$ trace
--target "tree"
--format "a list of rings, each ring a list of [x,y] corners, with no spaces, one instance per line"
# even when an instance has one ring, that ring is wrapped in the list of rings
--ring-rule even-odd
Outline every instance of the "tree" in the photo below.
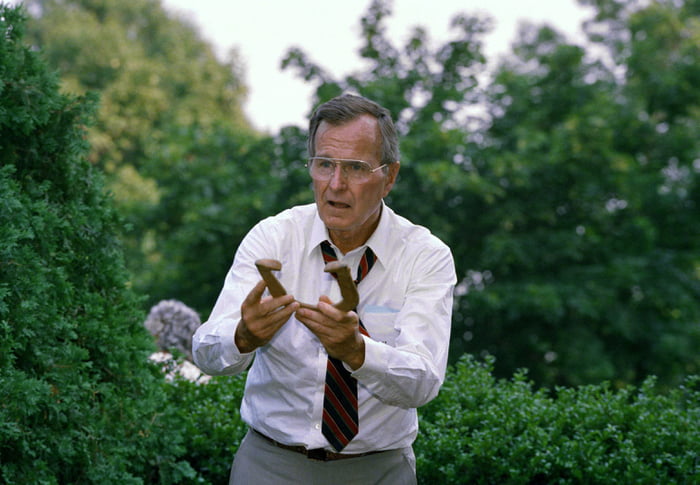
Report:
[[[149,166],[151,156],[161,150],[171,126],[209,126],[226,119],[239,130],[250,132],[250,127],[242,112],[241,103],[246,94],[236,52],[232,50],[228,61],[222,62],[217,59],[211,46],[201,39],[198,30],[183,18],[175,17],[164,10],[159,0],[137,0],[133,2],[80,0],[29,0],[25,6],[32,15],[27,39],[40,48],[50,65],[60,71],[65,91],[74,93],[99,92],[102,96],[95,129],[91,130],[91,160],[111,172],[131,164],[137,171]]]
[[[612,380],[617,383],[640,382],[649,374],[656,374],[668,386],[700,367],[696,349],[700,343],[700,286],[697,196],[698,123],[697,86],[698,60],[697,2],[653,2],[649,5],[596,0],[599,40],[606,41],[607,54],[598,59],[584,47],[569,43],[564,36],[548,26],[524,25],[511,57],[498,68],[482,91],[476,81],[486,68],[479,48],[489,21],[463,15],[455,16],[456,38],[432,50],[426,33],[417,27],[403,49],[394,47],[385,35],[384,18],[392,13],[388,2],[375,1],[363,21],[365,72],[334,80],[298,50],[291,51],[284,62],[316,85],[318,103],[344,90],[354,90],[377,100],[397,113],[403,141],[402,174],[389,202],[402,213],[431,228],[452,247],[461,281],[457,289],[451,353],[452,361],[465,352],[496,355],[495,373],[505,377],[523,366],[539,384],[576,384]],[[470,116],[470,108],[477,103],[484,107],[485,115]]]
[[[202,40],[198,30],[187,21],[165,11],[159,0],[117,1],[67,0],[30,0],[25,4],[31,15],[28,39],[40,48],[51,66],[60,72],[64,91],[75,93],[96,92],[101,99],[95,126],[89,130],[90,160],[106,171],[109,189],[113,192],[120,211],[126,218],[131,229],[123,237],[134,286],[138,291],[149,295],[148,306],[163,298],[178,298],[194,306],[204,300],[199,294],[167,293],[174,286],[156,287],[154,282],[169,281],[159,274],[165,264],[173,268],[200,248],[188,246],[185,240],[175,253],[170,242],[182,228],[168,225],[172,222],[187,222],[187,215],[182,203],[172,204],[172,194],[182,192],[188,184],[204,185],[186,178],[194,175],[205,178],[221,172],[222,168],[206,165],[214,171],[208,175],[198,159],[175,159],[189,152],[206,153],[209,160],[229,164],[235,153],[214,152],[239,144],[233,142],[224,147],[217,142],[224,132],[240,140],[250,139],[255,135],[241,108],[246,91],[241,66],[234,49],[224,63],[215,56],[212,46]],[[178,273],[177,281],[192,281],[193,274]],[[217,268],[229,262],[225,260],[217,260]],[[205,138],[214,144],[203,148]],[[184,173],[170,172],[186,168]]]
[[[335,80],[301,50],[291,49],[282,64],[316,86],[314,106],[344,91],[355,91],[377,100],[397,115],[403,151],[400,178],[388,201],[395,209],[431,229],[453,248],[459,276],[451,345],[452,363],[463,353],[496,355],[495,372],[504,377],[524,366],[539,384],[576,384],[611,380],[620,385],[656,374],[664,385],[673,385],[684,375],[697,372],[700,312],[698,194],[698,40],[698,2],[586,0],[595,12],[587,24],[591,44],[577,46],[550,26],[524,25],[510,57],[493,72],[487,72],[481,44],[492,23],[488,18],[459,14],[452,20],[451,38],[437,46],[422,27],[415,27],[403,46],[395,46],[386,36],[386,20],[391,14],[391,2],[376,0],[362,19],[363,57],[366,69]],[[304,168],[306,130],[289,126],[271,138],[242,130],[220,118],[190,123],[172,115],[157,126],[158,140],[144,142],[142,164],[122,165],[111,186],[135,230],[126,240],[135,289],[150,295],[149,305],[163,298],[176,298],[196,308],[205,319],[241,237],[260,218],[312,198]],[[76,1],[50,4],[57,11],[64,7],[89,12],[104,28],[127,7]],[[146,93],[133,93],[120,98],[125,111]],[[122,92],[138,91],[136,83],[124,83]],[[146,113],[137,111],[132,122],[139,125]],[[65,54],[69,66],[80,64]],[[151,37],[138,37],[148,47]]]
[[[414,28],[403,48],[393,46],[386,36],[385,19],[392,14],[390,2],[374,1],[361,21],[364,44],[359,51],[367,66],[362,72],[352,74],[341,80],[331,79],[327,73],[297,49],[290,50],[282,64],[284,68],[296,69],[306,80],[317,85],[313,105],[319,104],[344,91],[357,92],[379,102],[395,114],[401,139],[401,169],[398,182],[387,200],[415,222],[425,225],[451,245],[461,274],[465,272],[464,265],[470,258],[468,248],[478,235],[464,230],[471,225],[470,214],[484,208],[483,199],[488,199],[501,190],[498,186],[479,176],[475,164],[478,157],[478,131],[483,128],[484,120],[470,109],[482,100],[478,78],[485,70],[486,60],[482,52],[483,36],[491,30],[491,21],[487,17],[456,15],[451,22],[452,39],[434,48],[427,31],[420,27]]]
[[[270,137],[251,136],[237,132],[226,125],[219,125],[208,130],[195,128],[182,128],[177,135],[180,139],[155,161],[163,170],[160,202],[141,223],[147,228],[146,237],[158,243],[153,251],[147,251],[149,269],[136,275],[148,280],[137,281],[137,287],[150,289],[150,299],[177,298],[199,309],[205,319],[222,286],[225,273],[231,264],[236,248],[250,228],[261,219],[282,210],[294,192],[308,187],[308,183],[298,182],[305,175],[302,163],[288,163],[302,158],[289,147],[284,149]],[[312,196],[308,192],[306,202]]]
[[[147,360],[155,345],[142,324],[139,298],[129,289],[117,232],[120,225],[111,200],[105,195],[102,176],[87,161],[86,127],[92,120],[95,98],[60,95],[57,78],[37,55],[22,44],[25,18],[20,9],[0,5],[0,392],[0,480],[4,483],[142,483],[146,481],[177,482],[196,473],[177,457],[183,452],[183,433],[173,424],[159,370]]]
[[[471,353],[485,349],[498,356],[500,373],[527,366],[539,381],[571,385],[606,380],[638,383],[647,375],[656,374],[666,386],[700,369],[700,361],[694,349],[700,344],[700,284],[698,280],[698,247],[697,170],[692,166],[698,154],[698,106],[696,93],[683,94],[675,87],[694,83],[699,56],[674,53],[697,51],[697,43],[679,41],[697,38],[697,16],[671,3],[655,2],[646,7],[619,14],[598,30],[617,33],[615,42],[603,35],[610,44],[610,55],[596,61],[547,27],[523,32],[510,61],[501,66],[490,89],[492,122],[485,147],[492,177],[499,177],[506,191],[488,211],[492,217],[479,260],[491,278],[484,292],[471,292],[465,300],[474,316],[474,339],[463,346]],[[649,63],[681,57],[686,68],[669,71],[665,65],[650,66],[659,75],[648,77]],[[599,17],[616,10],[598,1]],[[679,93],[686,104],[681,105],[670,93]]]

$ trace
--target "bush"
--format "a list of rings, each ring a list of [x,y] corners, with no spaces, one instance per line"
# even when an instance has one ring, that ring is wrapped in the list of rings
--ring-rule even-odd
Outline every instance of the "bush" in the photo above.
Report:
[[[689,378],[685,385],[662,395],[655,390],[655,378],[648,378],[641,387],[612,391],[607,384],[574,388],[558,388],[553,398],[545,389],[534,390],[522,371],[510,381],[498,381],[492,377],[493,358],[482,364],[465,355],[449,373],[439,397],[420,410],[420,434],[415,446],[420,484],[489,484],[586,483],[627,484],[640,483],[688,484],[700,482],[700,377]]]
[[[94,101],[60,94],[56,76],[48,72],[41,58],[21,44],[25,19],[20,9],[0,6],[0,264],[0,482],[9,484],[44,483],[142,483],[148,480],[171,484],[196,475],[189,465],[176,457],[183,451],[181,428],[173,426],[162,374],[147,359],[156,346],[142,324],[141,301],[127,287],[127,278],[116,234],[120,224],[103,190],[102,179],[86,161],[85,123],[90,122]]]
[[[655,378],[648,378],[641,387],[612,391],[607,384],[574,388],[559,388],[553,394],[544,389],[534,390],[522,371],[509,381],[497,380],[492,375],[493,358],[481,363],[465,355],[455,366],[448,369],[445,385],[436,399],[419,410],[420,430],[415,446],[418,480],[422,484],[577,484],[581,483],[630,484],[639,483],[690,484],[700,482],[700,378],[689,378],[684,386],[663,394],[655,391]],[[199,473],[199,483],[214,484],[227,482],[232,459],[247,429],[238,414],[246,376],[214,378],[204,386],[178,378],[171,387],[169,402],[178,409],[180,419],[187,435],[187,459]]]
[[[234,377],[214,377],[205,384],[194,383],[178,376],[169,388],[169,403],[177,410],[182,428],[187,437],[187,460],[198,473],[198,483],[207,484],[217,484],[228,483],[231,465],[234,455],[249,427],[240,418],[240,405],[243,395],[245,374]]]

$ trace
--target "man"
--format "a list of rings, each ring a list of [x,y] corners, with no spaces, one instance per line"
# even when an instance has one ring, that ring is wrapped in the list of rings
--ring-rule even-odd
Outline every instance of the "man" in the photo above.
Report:
[[[194,360],[203,371],[215,375],[236,375],[253,363],[248,375],[240,414],[250,428],[237,453],[232,467],[231,484],[314,483],[410,484],[416,481],[412,444],[417,434],[417,408],[435,397],[444,379],[451,320],[452,294],[456,278],[451,251],[427,230],[397,215],[383,201],[394,185],[400,167],[397,135],[389,111],[362,97],[346,94],[319,106],[309,123],[309,166],[316,204],[294,207],[258,223],[242,241],[209,320],[199,328],[193,338]],[[344,311],[332,306],[343,298],[332,274],[324,271],[325,262],[337,258],[355,273],[360,300],[356,310]],[[262,258],[278,260],[282,266],[277,276],[288,294],[276,297],[269,295],[254,262]]]

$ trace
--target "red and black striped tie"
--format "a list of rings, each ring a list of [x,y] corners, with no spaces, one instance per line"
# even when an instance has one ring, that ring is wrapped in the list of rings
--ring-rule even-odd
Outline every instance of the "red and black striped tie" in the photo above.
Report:
[[[328,359],[325,383],[322,428],[322,432],[329,442],[337,451],[341,451],[356,435],[359,431],[357,388],[357,381],[345,367],[341,361],[329,356]],[[356,286],[365,277],[377,259],[371,249],[367,247],[359,265],[355,282]],[[338,257],[328,241],[322,241],[321,246],[323,257],[325,263],[336,261]],[[360,331],[363,335],[370,336],[360,320]]]

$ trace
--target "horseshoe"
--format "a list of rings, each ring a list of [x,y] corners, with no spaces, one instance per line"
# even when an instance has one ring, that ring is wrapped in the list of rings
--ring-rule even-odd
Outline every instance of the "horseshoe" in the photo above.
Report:
[[[325,264],[324,271],[335,274],[337,278],[341,293],[342,300],[332,305],[336,308],[342,311],[350,311],[355,309],[359,302],[359,296],[356,285],[353,280],[348,266],[337,261]],[[272,273],[272,271],[279,271],[282,266],[279,261],[270,259],[258,259],[255,264],[262,277],[265,281],[272,296],[275,297],[283,296],[287,292],[279,281]],[[313,309],[318,309],[315,305],[299,302],[302,307]]]
[[[325,264],[324,271],[335,274],[340,288],[342,299],[340,302],[334,304],[334,307],[345,312],[353,310],[356,308],[359,302],[359,296],[356,285],[351,276],[350,270],[348,266],[337,261],[335,261]]]
[[[260,259],[254,262],[259,272],[266,283],[271,295],[274,297],[279,297],[284,295],[287,293],[285,288],[281,284],[277,278],[272,273],[272,271],[279,271],[281,268],[281,264],[279,261],[270,259]]]

